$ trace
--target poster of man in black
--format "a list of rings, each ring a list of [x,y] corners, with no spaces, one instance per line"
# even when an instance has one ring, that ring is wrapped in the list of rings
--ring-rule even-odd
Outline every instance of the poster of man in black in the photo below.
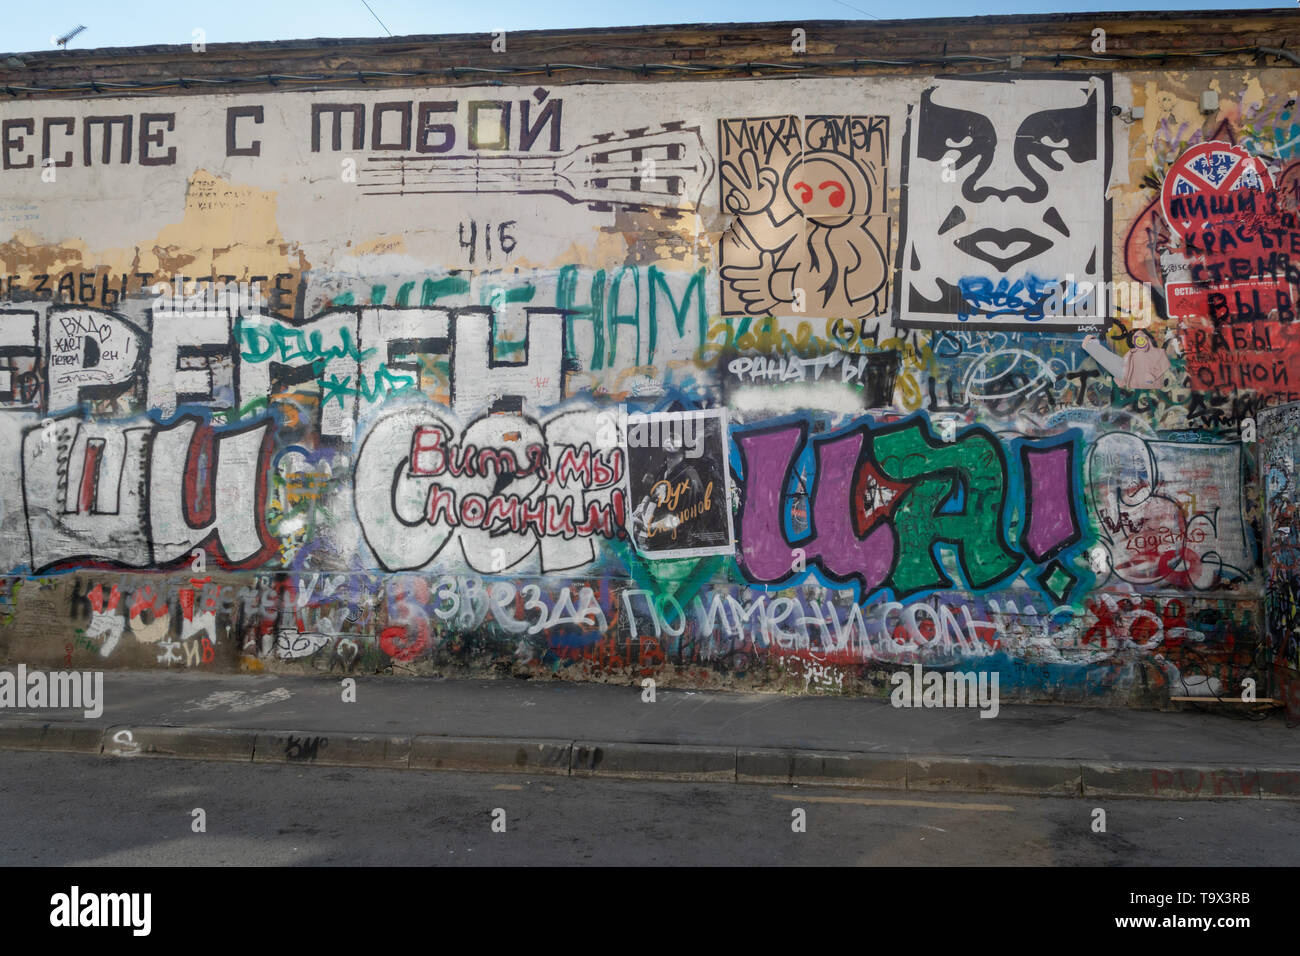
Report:
[[[730,501],[730,473],[726,463],[726,421],[724,408],[704,410],[627,415],[624,430],[627,440],[629,500],[633,504],[628,523],[634,543],[640,553],[653,559],[724,554],[734,550]]]

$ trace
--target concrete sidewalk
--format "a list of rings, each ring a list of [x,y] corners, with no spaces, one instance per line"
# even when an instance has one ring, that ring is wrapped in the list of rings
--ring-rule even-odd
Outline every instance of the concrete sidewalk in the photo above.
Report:
[[[344,766],[538,773],[661,779],[814,784],[928,791],[994,792],[1096,797],[1300,799],[1300,731],[1288,730],[1280,713],[1261,721],[1197,712],[1168,713],[1064,706],[1003,705],[996,719],[980,718],[978,709],[893,709],[887,700],[658,689],[655,703],[643,702],[641,687],[545,681],[356,677],[356,702],[343,702],[340,676],[224,675],[107,671],[104,676],[104,711],[98,719],[86,719],[81,711],[0,709],[0,747],[97,753],[111,757],[152,756]]]

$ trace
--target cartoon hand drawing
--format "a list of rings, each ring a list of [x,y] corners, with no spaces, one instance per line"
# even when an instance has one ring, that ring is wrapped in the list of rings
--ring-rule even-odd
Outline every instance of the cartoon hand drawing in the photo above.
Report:
[[[768,143],[762,157],[752,145],[741,148],[721,163],[722,207],[736,218],[722,242],[723,314],[767,314],[778,310],[815,316],[858,317],[880,314],[887,304],[889,221],[884,215],[883,179],[884,135],[874,149],[853,151],[848,144],[824,137],[820,146]]]

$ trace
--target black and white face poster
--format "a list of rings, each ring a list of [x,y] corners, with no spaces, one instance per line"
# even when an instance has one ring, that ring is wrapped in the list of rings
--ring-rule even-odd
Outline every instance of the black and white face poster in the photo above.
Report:
[[[1106,321],[1110,268],[1110,209],[1107,192],[1111,150],[1110,81],[1106,75],[1063,74],[1044,77],[939,77],[909,109],[904,173],[905,194],[896,316],[900,326],[996,328],[1020,331],[1073,329]]]
[[[629,513],[628,526],[635,546],[642,555],[651,558],[699,557],[733,552],[730,476],[726,453],[727,431],[725,408],[696,411],[677,411],[626,415],[623,426],[626,442]]]

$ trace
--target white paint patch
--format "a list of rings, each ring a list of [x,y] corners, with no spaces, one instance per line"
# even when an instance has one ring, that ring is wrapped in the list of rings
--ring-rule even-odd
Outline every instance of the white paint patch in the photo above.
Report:
[[[829,411],[834,414],[850,415],[861,414],[863,407],[860,389],[833,382],[799,384],[785,384],[778,391],[770,387],[738,387],[729,394],[728,406],[731,411],[760,413],[781,410],[793,411],[812,408]]]
[[[232,691],[214,692],[202,701],[191,701],[195,706],[186,708],[188,711],[201,710],[205,711],[228,707],[232,712],[243,712],[290,699],[291,693],[285,688],[281,687],[260,695],[254,695],[244,691]]]

